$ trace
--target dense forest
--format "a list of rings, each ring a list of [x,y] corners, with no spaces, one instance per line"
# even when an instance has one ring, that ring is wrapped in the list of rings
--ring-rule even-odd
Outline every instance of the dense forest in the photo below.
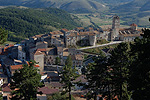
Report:
[[[27,38],[36,34],[41,34],[45,33],[58,29],[65,28],[70,29],[74,28],[78,26],[80,26],[80,22],[78,18],[62,10],[56,9],[56,8],[38,9],[26,8],[14,7],[10,7],[8,8],[0,9],[0,27],[4,28],[9,31],[10,31],[8,36],[8,40],[15,41],[17,42],[25,38]]]

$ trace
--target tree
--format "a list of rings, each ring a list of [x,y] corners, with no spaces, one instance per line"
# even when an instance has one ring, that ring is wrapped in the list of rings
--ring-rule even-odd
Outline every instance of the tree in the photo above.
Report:
[[[8,35],[8,31],[4,30],[6,29],[0,28],[0,44],[3,44],[7,39]]]
[[[136,38],[134,41],[135,43],[131,45],[131,55],[133,60],[132,64],[130,68],[130,73],[131,71],[130,75],[131,75],[129,83],[130,83],[129,86],[130,84],[130,88],[133,92],[133,95],[132,96],[133,100],[149,100],[150,96],[149,93],[150,95],[150,52],[149,54],[150,46],[150,30],[148,29],[143,29],[144,34],[142,35],[143,37],[142,39]]]
[[[36,96],[38,92],[37,91],[38,87],[42,87],[44,85],[42,84],[44,83],[40,82],[41,78],[41,75],[36,72],[39,70],[34,67],[35,62],[31,61],[30,60],[29,64],[23,65],[23,68],[18,70],[19,71],[15,71],[14,75],[12,77],[12,81],[10,86],[13,91],[12,93],[12,97],[11,100],[36,100],[37,96]]]
[[[72,58],[71,60],[71,55],[69,55],[66,60],[65,63],[65,65],[70,66],[72,67],[73,65]]]
[[[129,70],[128,66],[130,66],[131,62],[130,64],[129,49],[130,51],[129,46],[127,43],[122,43],[120,44],[115,48],[114,49],[111,53],[111,55],[108,61],[108,63],[111,69],[111,73],[112,75],[111,77],[112,81],[113,91],[112,91],[115,97],[116,95],[119,99],[120,100],[130,100],[131,96],[131,92],[128,89],[128,84],[129,74]]]
[[[74,80],[79,76],[76,72],[77,71],[75,66],[74,68],[72,64],[71,56],[69,55],[66,61],[66,63],[64,67],[63,66],[63,71],[59,74],[61,74],[61,79],[62,77],[61,83],[64,83],[65,92],[64,93],[70,92],[69,93],[69,100],[71,100],[71,87],[72,87],[75,85],[71,82]]]
[[[56,57],[55,64],[58,65],[60,64],[61,60],[59,57]]]
[[[110,78],[109,77],[109,73],[108,69],[109,69],[107,66],[107,58],[103,56],[99,55],[101,56],[96,57],[94,61],[96,62],[90,64],[87,66],[87,70],[86,74],[85,74],[88,81],[88,84],[84,86],[86,87],[86,88],[90,90],[89,93],[90,97],[89,95],[89,99],[91,98],[95,98],[93,99],[96,100],[96,96],[97,94],[108,95],[109,90],[107,91],[103,91],[106,90],[106,87],[108,90]]]

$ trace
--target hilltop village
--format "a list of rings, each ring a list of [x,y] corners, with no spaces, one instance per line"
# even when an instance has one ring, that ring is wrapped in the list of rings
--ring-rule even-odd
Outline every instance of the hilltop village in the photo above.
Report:
[[[83,64],[84,57],[81,51],[81,50],[76,49],[78,45],[83,46],[95,46],[97,42],[98,41],[104,39],[108,41],[125,41],[127,42],[132,41],[137,37],[141,38],[140,34],[142,34],[141,30],[137,29],[137,25],[133,23],[133,24],[130,25],[130,28],[120,28],[120,19],[116,14],[113,18],[112,24],[112,28],[109,28],[105,30],[96,29],[91,27],[87,29],[86,29],[82,27],[78,27],[72,30],[62,29],[58,31],[55,31],[44,34],[34,36],[21,42],[20,44],[12,45],[7,45],[3,47],[0,47],[0,86],[2,86],[3,94],[6,98],[10,95],[11,89],[9,88],[10,78],[16,70],[23,68],[23,64],[28,64],[28,61],[33,60],[35,60],[38,64],[35,65],[35,68],[37,68],[41,71],[38,72],[42,75],[41,80],[43,80],[46,86],[47,87],[41,88],[41,92],[42,91],[46,90],[47,92],[43,92],[44,94],[42,95],[49,95],[58,91],[62,91],[63,90],[63,86],[60,82],[60,78],[58,74],[59,72],[65,64],[65,61],[70,54],[73,62],[73,66],[76,66],[78,70],[78,74],[81,74],[81,76],[76,80],[81,80],[82,82],[86,82],[83,75],[82,76],[81,68],[82,68]],[[56,64],[56,59],[60,59],[60,61],[59,65]],[[79,90],[83,87],[76,87],[75,91],[76,90]],[[47,91],[53,91],[50,93]]]

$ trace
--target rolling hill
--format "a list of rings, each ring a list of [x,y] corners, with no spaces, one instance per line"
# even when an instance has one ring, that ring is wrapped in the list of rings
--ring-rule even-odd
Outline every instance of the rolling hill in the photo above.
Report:
[[[64,28],[71,29],[81,25],[80,22],[80,20],[76,17],[70,14],[65,11],[54,8],[40,9],[36,9],[21,7],[10,7],[8,8],[0,9],[0,27],[2,27],[14,33],[9,34],[9,40],[18,41],[21,39],[26,38],[32,36],[36,34],[41,34],[52,31],[53,30]]]
[[[134,22],[135,23],[142,27],[150,27],[148,20],[150,17],[150,1],[148,0],[134,0],[134,1],[124,4],[117,6],[112,9],[111,10],[110,12],[118,14],[125,22],[124,24],[128,25]]]
[[[98,10],[101,11],[107,10],[109,8],[107,7],[103,4],[101,4],[101,3],[94,0],[7,0],[3,1],[5,0],[0,0],[0,6],[6,6],[10,5],[23,6],[34,8],[45,8],[49,7],[58,8],[65,10],[69,12],[84,13],[90,12],[94,12]]]

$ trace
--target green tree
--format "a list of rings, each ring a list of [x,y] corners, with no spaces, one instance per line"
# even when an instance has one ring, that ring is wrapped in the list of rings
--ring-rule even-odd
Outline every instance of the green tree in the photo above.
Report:
[[[148,29],[143,29],[144,34],[142,35],[143,37],[142,39],[138,38],[136,38],[134,42],[135,42],[135,43],[131,45],[131,56],[133,56],[133,60],[132,64],[130,68],[131,75],[130,80],[130,88],[133,92],[132,98],[134,99],[132,100],[149,100],[150,98],[150,52],[149,54],[150,48],[150,30]]]
[[[131,92],[128,89],[128,84],[129,74],[129,70],[128,66],[130,66],[131,62],[130,64],[129,49],[130,51],[129,46],[127,43],[122,43],[120,44],[115,48],[114,49],[111,53],[111,55],[108,61],[108,63],[111,69],[111,73],[112,75],[111,77],[112,81],[113,91],[112,91],[114,96],[116,96],[120,99],[118,100],[130,100],[131,96]]]
[[[65,63],[65,65],[70,66],[72,67],[73,65],[72,58],[71,60],[71,55],[69,55],[66,60]]]
[[[73,67],[72,62],[71,56],[67,56],[69,57],[67,58],[65,66],[63,67],[63,71],[59,74],[61,74],[61,79],[62,77],[61,83],[64,83],[65,92],[63,93],[69,93],[69,100],[71,100],[71,87],[72,87],[75,85],[71,82],[74,80],[79,76],[76,72],[76,70],[77,72],[76,67]]]
[[[40,81],[41,79],[41,75],[37,73],[38,71],[39,70],[34,67],[35,62],[34,61],[30,61],[29,64],[23,65],[23,68],[16,71],[15,72],[13,76],[12,77],[12,81],[10,86],[13,91],[11,94],[12,94],[12,96],[11,100],[36,100],[37,98],[37,96],[36,96],[38,92],[37,91],[38,87],[42,87],[43,85],[42,81],[41,83]]]
[[[4,30],[6,29],[0,28],[0,44],[3,44],[7,39],[8,35],[8,31]]]
[[[88,85],[85,85],[86,88],[90,90],[88,94],[89,94],[88,97],[89,95],[88,99],[93,98],[95,99],[93,100],[96,100],[96,95],[98,94],[102,94],[102,95],[104,94],[108,96],[110,91],[110,90],[108,87],[108,91],[104,91],[104,88],[105,90],[108,86],[109,87],[110,83],[109,84],[110,80],[109,76],[110,76],[108,69],[110,69],[107,66],[107,58],[103,56],[99,56],[97,57],[96,57],[94,61],[96,62],[90,64],[86,67],[87,69],[87,70],[86,74],[85,74],[88,81]]]
[[[0,95],[0,100],[3,100],[3,94]],[[0,88],[0,91],[2,91],[2,88]]]
[[[56,57],[55,62],[56,65],[59,65],[61,61],[62,60],[58,57]]]

